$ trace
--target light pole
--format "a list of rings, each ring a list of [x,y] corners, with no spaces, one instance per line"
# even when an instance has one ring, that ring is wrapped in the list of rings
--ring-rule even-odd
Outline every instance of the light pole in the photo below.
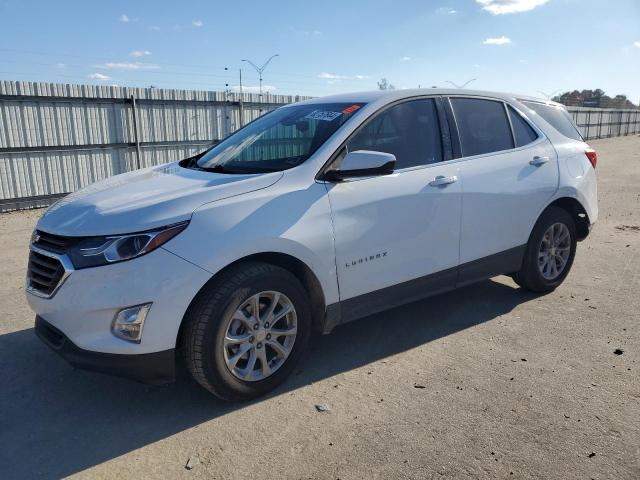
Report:
[[[548,100],[550,100],[553,96],[559,92],[560,92],[561,89],[558,89],[549,94],[539,90],[535,91],[538,93],[540,93]]]
[[[273,58],[279,56],[279,54],[274,54],[260,67],[259,67],[248,59],[242,59],[243,62],[247,62],[248,63],[258,72],[259,76],[259,88],[260,96],[262,96],[262,79],[263,81],[262,74],[263,72],[266,68]]]
[[[448,83],[452,85],[456,88],[461,89],[465,87],[472,82],[478,79],[474,78],[473,78],[463,83],[465,84],[459,85],[457,84],[452,81],[448,80],[444,83]]]

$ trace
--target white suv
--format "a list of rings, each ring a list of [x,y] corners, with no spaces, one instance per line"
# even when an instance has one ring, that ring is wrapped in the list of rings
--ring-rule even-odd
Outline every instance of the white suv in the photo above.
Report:
[[[264,115],[198,156],[174,163],[118,175],[72,194],[55,204],[41,217],[31,241],[26,296],[36,315],[36,333],[48,344],[75,366],[156,383],[172,381],[179,357],[202,386],[226,400],[246,400],[271,390],[288,376],[308,344],[312,331],[328,333],[339,324],[499,274],[511,275],[521,287],[538,292],[550,291],[562,283],[572,266],[577,241],[586,237],[597,217],[596,154],[583,140],[562,105],[520,96],[473,91],[432,89],[376,92],[334,96],[288,105]]]

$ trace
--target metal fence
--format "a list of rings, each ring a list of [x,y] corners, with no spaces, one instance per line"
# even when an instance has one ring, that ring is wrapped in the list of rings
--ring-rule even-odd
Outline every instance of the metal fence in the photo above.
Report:
[[[309,98],[300,96],[244,94],[221,92],[57,84],[26,82],[0,81],[0,211],[46,206],[56,198],[99,180],[134,169],[170,162],[192,156],[265,112],[281,105]],[[640,133],[640,111],[568,107],[584,136],[589,139]]]
[[[628,109],[623,110],[580,107],[567,107],[583,136],[587,140],[593,139],[627,135],[640,133],[640,110],[636,109]]]
[[[0,81],[0,211],[45,206],[60,196],[107,177],[134,169],[175,161],[195,154],[266,112],[281,105],[309,98],[301,96],[244,94],[222,92],[137,88]]]

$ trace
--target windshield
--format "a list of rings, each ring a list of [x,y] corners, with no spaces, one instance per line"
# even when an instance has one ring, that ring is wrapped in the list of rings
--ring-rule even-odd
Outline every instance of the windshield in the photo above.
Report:
[[[297,166],[305,161],[340,127],[362,107],[364,103],[325,103],[283,107],[275,110],[259,118],[233,134],[205,153],[197,161],[197,168],[225,173],[258,173],[284,170]]]

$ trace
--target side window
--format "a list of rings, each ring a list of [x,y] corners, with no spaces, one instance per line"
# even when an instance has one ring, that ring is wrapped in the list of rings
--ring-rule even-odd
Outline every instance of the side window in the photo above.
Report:
[[[526,121],[525,119],[510,106],[508,106],[508,110],[512,125],[515,139],[516,147],[520,147],[528,144],[536,140],[538,136],[531,126]]]
[[[460,138],[463,156],[472,156],[514,148],[513,138],[507,116],[502,102],[490,100],[466,98],[451,98],[452,104]]]
[[[430,99],[421,99],[402,103],[391,107],[368,122],[347,144],[347,151],[366,150],[379,151],[394,154],[396,158],[396,169],[438,162],[442,160],[442,147],[438,117],[434,100]]]

